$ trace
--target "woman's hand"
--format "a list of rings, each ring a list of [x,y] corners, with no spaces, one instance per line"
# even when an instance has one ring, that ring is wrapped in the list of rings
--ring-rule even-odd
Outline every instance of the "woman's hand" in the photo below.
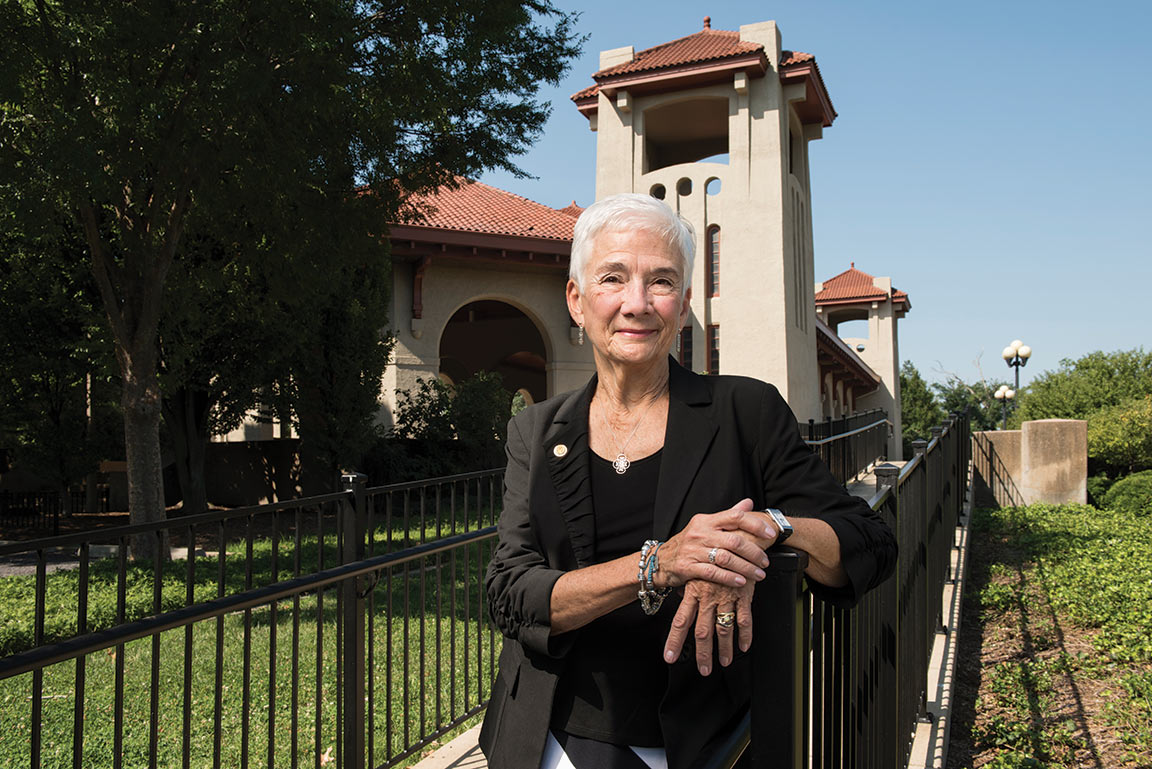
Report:
[[[740,649],[745,652],[751,647],[753,627],[751,605],[755,582],[749,582],[738,588],[727,587],[700,580],[692,580],[685,586],[683,599],[672,621],[664,652],[665,661],[671,663],[678,659],[690,629],[695,638],[696,662],[701,675],[706,676],[711,673],[713,641],[715,633],[719,661],[722,666],[730,665],[734,655],[734,637],[738,635]],[[733,624],[719,623],[716,619],[730,613],[736,616]]]
[[[762,514],[752,512],[752,500],[744,499],[728,510],[712,514],[696,514],[684,529],[663,544],[659,551],[659,567],[656,577],[657,587],[678,587],[695,580],[702,580],[722,586],[737,588],[764,578],[763,568],[769,564],[764,549],[776,538],[777,530]]]

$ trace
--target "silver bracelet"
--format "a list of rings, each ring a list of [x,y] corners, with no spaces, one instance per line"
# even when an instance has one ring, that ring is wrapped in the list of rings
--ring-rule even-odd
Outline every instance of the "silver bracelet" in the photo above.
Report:
[[[671,591],[670,587],[656,589],[654,585],[654,576],[659,567],[658,560],[658,551],[663,542],[655,540],[647,540],[642,547],[637,578],[640,585],[638,595],[642,609],[646,615],[655,615],[660,609],[663,601]]]

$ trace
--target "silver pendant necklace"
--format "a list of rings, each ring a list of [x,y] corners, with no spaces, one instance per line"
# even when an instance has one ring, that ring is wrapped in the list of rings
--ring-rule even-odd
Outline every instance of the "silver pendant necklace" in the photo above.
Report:
[[[641,414],[632,432],[624,443],[619,449],[616,457],[612,464],[617,474],[624,475],[630,467],[631,463],[626,454],[627,447],[636,434],[648,411],[658,398],[650,402]],[[615,441],[616,435],[616,431],[608,421],[606,414],[606,408],[602,406],[602,419]]]

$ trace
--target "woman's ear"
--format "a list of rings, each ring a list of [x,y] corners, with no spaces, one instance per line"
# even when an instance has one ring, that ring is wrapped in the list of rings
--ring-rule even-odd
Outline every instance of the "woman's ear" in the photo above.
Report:
[[[579,287],[574,280],[569,279],[566,288],[566,299],[570,315],[579,327],[584,327],[584,318],[580,300],[582,295]]]
[[[682,305],[680,313],[680,323],[682,328],[691,310],[691,304],[692,290],[690,285],[686,290],[682,301]]]

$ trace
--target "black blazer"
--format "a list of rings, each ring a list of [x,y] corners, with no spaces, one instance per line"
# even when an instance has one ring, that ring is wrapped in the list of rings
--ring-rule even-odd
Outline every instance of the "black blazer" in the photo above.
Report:
[[[503,511],[499,523],[499,539],[485,579],[492,618],[505,636],[498,674],[479,740],[491,769],[537,769],[543,754],[557,680],[564,673],[565,657],[579,631],[550,636],[550,598],[553,585],[564,572],[593,564],[596,537],[590,481],[588,415],[597,380],[594,376],[586,387],[527,408],[509,422]],[[795,517],[823,517],[837,533],[850,585],[839,589],[811,586],[825,600],[848,606],[890,574],[896,561],[896,542],[890,530],[863,500],[849,496],[800,437],[794,415],[774,387],[758,380],[728,376],[699,377],[670,360],[670,401],[651,538],[665,541],[698,513],[724,510],[748,496],[758,509],[774,506]],[[690,768],[712,739],[743,712],[750,698],[750,657],[738,651],[728,668],[714,663],[712,676],[700,677],[691,648],[672,667],[660,714],[670,769]]]

